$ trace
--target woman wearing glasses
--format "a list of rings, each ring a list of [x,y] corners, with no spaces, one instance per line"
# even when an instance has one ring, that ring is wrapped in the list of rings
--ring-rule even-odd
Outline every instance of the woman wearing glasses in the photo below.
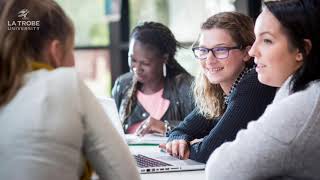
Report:
[[[265,3],[265,7],[257,19],[255,27],[256,40],[248,54],[255,57],[259,81],[272,86],[280,87],[273,101],[258,120],[249,124],[247,130],[239,132],[236,139],[232,142],[224,144],[211,155],[206,169],[207,179],[222,180],[228,179],[247,180],[267,179],[271,180],[320,180],[320,140],[320,66],[320,39],[319,35],[320,29],[319,21],[320,13],[320,0],[283,0],[281,1],[269,1]]]
[[[193,51],[202,69],[195,82],[194,91],[196,107],[184,120],[180,125],[173,130],[169,137],[169,143],[160,145],[161,148],[165,148],[168,153],[181,159],[189,158],[201,162],[206,162],[212,152],[224,142],[233,140],[239,130],[246,127],[248,122],[257,118],[263,113],[266,107],[273,99],[276,89],[259,83],[257,78],[257,74],[254,69],[252,60],[248,54],[248,50],[254,42],[253,23],[249,17],[235,12],[224,12],[215,15],[209,18],[202,24],[198,47],[194,47]]]

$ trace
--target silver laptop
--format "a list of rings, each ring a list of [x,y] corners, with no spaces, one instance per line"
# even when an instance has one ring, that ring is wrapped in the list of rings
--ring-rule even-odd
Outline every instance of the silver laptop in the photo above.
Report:
[[[136,160],[139,172],[142,173],[153,173],[162,172],[179,171],[202,170],[205,168],[205,164],[194,161],[189,159],[187,160],[182,160],[175,158],[164,152],[160,152],[160,148],[158,152],[142,152],[144,153],[137,152],[133,152],[133,155]],[[114,126],[122,137],[125,139],[125,136],[118,113],[116,105],[112,98],[105,98],[97,97],[102,105],[104,110],[111,119]]]
[[[104,111],[110,119],[113,125],[123,139],[125,140],[125,135],[120,119],[117,109],[114,99],[110,98],[101,97],[97,97],[97,98],[102,106],[104,110]]]
[[[141,174],[148,173],[168,172],[173,171],[187,171],[198,170],[202,170],[206,167],[204,163],[200,163],[189,159],[187,160],[181,160],[177,158],[171,157],[168,153],[162,152],[158,151],[160,152],[150,152],[140,153],[134,154],[135,159],[136,159],[139,171]]]

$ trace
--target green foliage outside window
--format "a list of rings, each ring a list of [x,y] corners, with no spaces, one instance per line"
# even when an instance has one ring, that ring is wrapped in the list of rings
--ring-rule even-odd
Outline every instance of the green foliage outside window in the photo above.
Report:
[[[74,0],[55,0],[60,4],[67,14],[72,20],[75,26],[76,32],[75,43],[77,47],[103,46],[109,45],[109,32],[107,24],[105,21],[105,12],[104,8],[105,8],[104,0],[80,0],[82,1]]]
[[[169,23],[169,12],[168,1],[166,0],[131,0],[129,1],[130,11],[130,29],[133,29],[141,20],[146,21],[153,21],[160,22],[166,25],[170,24]]]

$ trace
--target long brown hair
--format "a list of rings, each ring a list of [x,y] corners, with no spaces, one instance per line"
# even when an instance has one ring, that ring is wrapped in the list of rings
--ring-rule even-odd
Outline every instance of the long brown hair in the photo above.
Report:
[[[59,5],[54,0],[6,0],[0,4],[0,43],[0,106],[4,105],[12,99],[22,85],[24,74],[30,70],[30,60],[39,60],[47,63],[45,59],[43,59],[44,55],[43,51],[48,42],[55,40],[59,40],[64,45],[66,45],[68,40],[74,35],[74,29],[71,21],[65,14]],[[9,25],[23,20],[27,20],[24,22],[33,22],[38,21],[40,25],[33,29],[25,29],[19,30],[10,28]],[[29,12],[25,18],[28,19],[23,19],[17,15],[24,10]]]
[[[247,46],[251,46],[255,39],[254,33],[253,31],[254,27],[253,22],[250,17],[237,12],[222,12],[209,17],[202,25],[200,30],[209,30],[215,28],[225,29],[236,43],[245,49]],[[221,116],[225,110],[224,103],[224,93],[222,89],[219,84],[211,84],[207,78],[201,70],[195,79],[194,83],[193,88],[196,106],[199,112],[209,119],[215,118]]]

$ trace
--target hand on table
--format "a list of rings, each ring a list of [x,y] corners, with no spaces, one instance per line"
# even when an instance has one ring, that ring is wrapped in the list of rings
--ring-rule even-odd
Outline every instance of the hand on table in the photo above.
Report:
[[[183,140],[174,140],[165,144],[160,144],[159,147],[164,150],[171,155],[180,159],[189,159],[190,154],[189,143],[187,141]]]
[[[137,129],[135,134],[139,136],[144,136],[145,134],[154,133],[164,134],[165,132],[165,126],[163,122],[152,117],[148,117],[147,119],[143,121]]]

